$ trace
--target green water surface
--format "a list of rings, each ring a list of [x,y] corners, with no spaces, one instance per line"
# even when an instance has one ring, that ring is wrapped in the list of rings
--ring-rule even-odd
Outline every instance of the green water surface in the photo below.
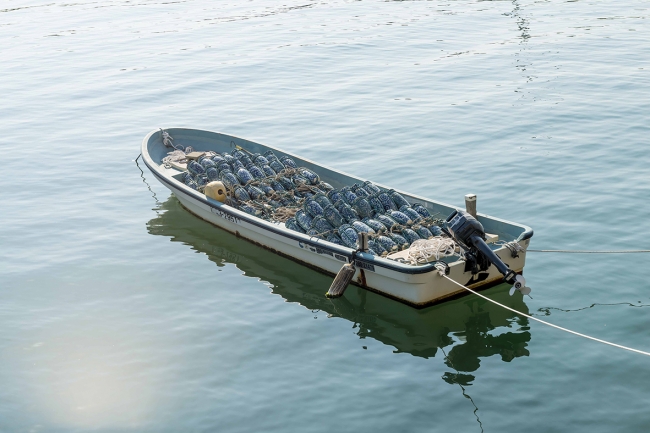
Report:
[[[0,142],[2,151],[0,243],[0,431],[5,432],[577,432],[641,432],[650,430],[648,406],[650,359],[568,335],[520,317],[472,295],[420,311],[352,286],[338,301],[323,297],[332,279],[243,241],[193,216],[135,160],[143,137],[155,127],[181,126],[220,131],[276,146],[331,167],[404,190],[462,207],[464,194],[477,193],[479,211],[534,227],[531,249],[649,249],[649,224],[650,5],[646,0],[502,1],[190,0],[177,2],[112,0],[76,1],[5,0],[0,6]],[[649,290],[646,276],[650,255],[572,255],[529,253],[525,273],[533,298],[509,297],[505,284],[484,292],[493,299],[556,324],[642,350],[650,350]]]

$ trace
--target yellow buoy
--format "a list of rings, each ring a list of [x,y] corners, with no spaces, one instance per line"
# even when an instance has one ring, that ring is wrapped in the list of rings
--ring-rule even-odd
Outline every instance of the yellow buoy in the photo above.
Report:
[[[226,189],[223,183],[219,181],[212,181],[205,186],[204,192],[206,196],[218,201],[225,203],[226,201]]]

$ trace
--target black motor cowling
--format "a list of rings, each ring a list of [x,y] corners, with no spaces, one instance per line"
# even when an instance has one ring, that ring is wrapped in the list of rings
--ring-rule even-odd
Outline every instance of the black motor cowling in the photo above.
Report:
[[[455,210],[447,219],[447,228],[450,233],[457,241],[465,246],[475,255],[482,255],[499,270],[500,273],[504,275],[504,281],[514,285],[517,281],[517,274],[508,267],[491,249],[485,241],[485,232],[481,223],[468,213],[461,210]]]

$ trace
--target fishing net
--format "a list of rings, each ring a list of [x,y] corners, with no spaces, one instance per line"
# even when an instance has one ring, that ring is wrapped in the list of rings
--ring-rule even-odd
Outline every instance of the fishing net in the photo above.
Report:
[[[207,184],[213,181],[222,181],[226,194],[226,204],[254,216],[315,238],[356,249],[358,233],[368,233],[370,239],[368,252],[374,255],[391,258],[392,253],[402,251],[398,260],[417,265],[455,253],[456,244],[440,230],[441,220],[437,219],[420,203],[410,203],[396,191],[380,188],[370,182],[358,183],[337,189],[322,181],[317,173],[303,166],[298,166],[294,160],[285,155],[278,157],[270,149],[263,154],[250,152],[231,142],[232,152],[220,154],[212,151],[191,153],[194,149],[177,144],[167,132],[162,131],[162,143],[172,151],[161,161],[166,167],[187,168],[181,180],[189,187],[203,193]]]

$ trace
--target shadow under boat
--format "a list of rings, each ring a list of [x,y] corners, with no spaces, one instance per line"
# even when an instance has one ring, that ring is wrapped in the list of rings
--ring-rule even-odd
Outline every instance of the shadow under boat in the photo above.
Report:
[[[220,267],[225,263],[233,264],[247,275],[262,279],[272,285],[272,293],[282,296],[286,301],[298,303],[308,309],[325,311],[331,317],[340,317],[352,322],[359,338],[372,338],[395,348],[395,353],[402,352],[423,358],[435,357],[440,349],[447,365],[454,370],[442,377],[446,382],[467,385],[475,378],[470,373],[478,370],[481,358],[499,355],[503,361],[510,362],[515,358],[528,355],[527,345],[531,337],[527,319],[475,296],[468,296],[423,309],[416,309],[355,286],[350,286],[342,298],[329,299],[324,296],[331,282],[331,278],[253,244],[198,218],[183,208],[174,195],[156,207],[158,215],[147,223],[149,234],[169,237],[172,242],[180,242],[204,254]],[[484,291],[484,295],[524,313],[529,313],[520,293],[508,296],[509,285],[503,284]]]

